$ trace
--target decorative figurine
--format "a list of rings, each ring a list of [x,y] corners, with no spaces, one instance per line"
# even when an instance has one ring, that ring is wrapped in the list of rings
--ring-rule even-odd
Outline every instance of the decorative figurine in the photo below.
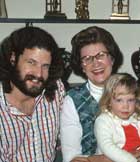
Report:
[[[140,84],[140,47],[139,50],[136,51],[132,53],[131,60],[132,67],[135,74],[137,78],[139,86]]]
[[[0,0],[0,17],[3,18],[7,18],[8,17],[7,12],[5,0]]]
[[[112,14],[110,18],[111,19],[119,19],[122,20],[120,19],[126,20],[130,19],[129,14],[129,0],[112,0]]]
[[[76,6],[75,11],[77,20],[78,19],[89,19],[88,3],[90,1],[86,0],[75,0]]]
[[[118,9],[118,14],[122,14],[123,10],[123,2],[122,1],[124,0],[118,0],[118,5],[117,3]]]
[[[50,17],[50,19],[54,18],[59,19],[66,19],[66,15],[63,13],[61,13],[61,7],[62,3],[61,5],[61,0],[46,0],[46,13],[44,17],[44,18],[49,19]]]
[[[53,11],[56,12],[57,12],[58,7],[59,5],[58,0],[53,0]],[[60,11],[61,13],[61,10]]]
[[[63,71],[64,69],[63,74],[62,78],[61,78],[64,84],[66,91],[70,89],[70,85],[68,81],[69,78],[72,72],[72,69],[70,63],[71,55],[72,54],[64,49],[66,48],[60,48],[60,53],[62,57],[63,63]]]

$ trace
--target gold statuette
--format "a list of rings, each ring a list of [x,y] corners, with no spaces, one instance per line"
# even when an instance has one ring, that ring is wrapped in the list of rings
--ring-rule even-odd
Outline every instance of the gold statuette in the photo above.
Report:
[[[62,3],[61,5],[61,0],[46,0],[46,13],[44,17],[44,18],[49,19],[54,19],[52,18],[59,19],[66,19],[66,15],[63,13],[61,13],[61,9],[62,5],[61,7]]]
[[[8,17],[7,12],[5,0],[0,0],[0,17],[3,18],[7,18]]]
[[[76,18],[79,19],[89,19],[88,3],[88,0],[75,0],[76,8],[75,7]]]
[[[121,19],[119,20],[123,19],[121,20],[126,20],[130,19],[129,14],[129,0],[112,0],[112,16],[111,14],[110,19]]]

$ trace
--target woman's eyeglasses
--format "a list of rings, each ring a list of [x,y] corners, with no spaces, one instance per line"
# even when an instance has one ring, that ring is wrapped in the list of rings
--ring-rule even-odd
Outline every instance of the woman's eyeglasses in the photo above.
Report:
[[[86,65],[88,65],[92,63],[94,63],[92,62],[96,59],[98,61],[104,61],[109,54],[110,53],[106,51],[102,51],[98,53],[94,56],[91,56],[87,55],[89,56],[84,56],[81,58],[81,62]]]

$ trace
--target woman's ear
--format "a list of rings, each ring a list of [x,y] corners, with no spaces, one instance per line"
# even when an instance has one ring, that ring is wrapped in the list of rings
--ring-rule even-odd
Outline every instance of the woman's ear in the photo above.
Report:
[[[82,70],[85,74],[85,68],[86,64],[82,63],[84,64],[81,64]]]
[[[111,57],[112,63],[112,67],[115,61],[114,57],[112,55]]]
[[[16,65],[15,64],[15,53],[13,51],[10,59],[10,61],[12,66]]]
[[[110,56],[111,60],[111,62],[112,68],[114,65],[115,60],[114,57]]]

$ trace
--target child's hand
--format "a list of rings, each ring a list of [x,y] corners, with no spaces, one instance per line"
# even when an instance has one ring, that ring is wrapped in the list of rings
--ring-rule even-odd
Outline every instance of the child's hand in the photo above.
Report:
[[[130,153],[138,159],[139,158],[140,160],[140,147],[139,147],[134,151]]]
[[[139,148],[138,146],[136,150],[140,150],[140,146]]]
[[[76,157],[70,162],[89,162],[88,158],[83,156],[83,158],[81,155],[80,157]]]
[[[80,156],[82,157],[76,157],[70,162],[112,162],[112,161],[103,155],[92,155],[94,156],[84,157]]]

